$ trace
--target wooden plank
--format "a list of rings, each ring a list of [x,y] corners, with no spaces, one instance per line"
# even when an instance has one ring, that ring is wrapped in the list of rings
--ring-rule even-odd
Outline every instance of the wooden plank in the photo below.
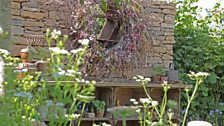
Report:
[[[125,87],[131,88],[135,88],[142,87],[142,85],[140,85],[140,84],[136,82],[134,83],[135,82],[128,83],[112,82],[98,82],[94,85],[97,87],[119,87],[123,88],[121,87],[127,88]],[[170,84],[170,87],[174,89],[180,88],[181,89],[188,88],[192,88],[192,85],[182,84]],[[148,83],[150,84],[146,85],[146,87],[153,88],[162,88],[162,85],[158,83]],[[59,83],[63,84],[64,83],[68,83],[72,84],[75,82],[73,81],[62,81]],[[48,84],[52,85],[56,82],[54,81],[48,81]],[[82,86],[87,85],[85,84],[82,83],[82,84],[79,85]]]

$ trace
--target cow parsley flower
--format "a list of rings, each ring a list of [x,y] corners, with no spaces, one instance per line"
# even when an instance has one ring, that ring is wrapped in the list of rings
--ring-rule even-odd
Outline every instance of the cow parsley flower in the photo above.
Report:
[[[83,40],[79,40],[78,42],[83,45],[86,46],[89,44],[89,39],[81,39]]]
[[[51,33],[51,38],[55,39],[59,39],[57,38],[61,35],[61,31],[59,30],[54,29]]]
[[[144,104],[148,104],[152,102],[151,101],[149,98],[140,98],[140,100],[139,101]]]

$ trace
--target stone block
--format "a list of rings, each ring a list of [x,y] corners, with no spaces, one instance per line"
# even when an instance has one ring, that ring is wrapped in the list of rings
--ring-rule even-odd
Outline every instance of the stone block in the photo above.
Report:
[[[154,64],[161,64],[162,63],[162,59],[159,57],[149,57],[147,62],[153,65]]]
[[[12,35],[23,35],[24,33],[24,28],[17,26],[13,26],[12,25],[11,30]]]
[[[23,20],[16,20],[12,19],[11,22],[12,25],[15,26],[23,26],[24,22]]]
[[[21,16],[12,16],[10,17],[14,20],[23,20],[24,21],[26,19],[21,17]]]
[[[41,31],[41,28],[39,27],[24,27],[25,30],[34,31],[39,31],[37,32]]]
[[[163,44],[171,44],[171,45],[175,43],[175,41],[169,41],[165,40],[167,41],[163,41]]]
[[[21,16],[25,18],[29,18],[38,19],[42,19],[46,16],[45,15],[44,13],[36,12],[22,11],[21,12]]]
[[[57,12],[55,11],[50,11],[49,14],[49,18],[55,20],[59,20],[60,18]]]
[[[174,36],[166,36],[166,39],[164,40],[170,41],[174,41]]]
[[[12,2],[11,5],[12,9],[20,9],[21,8],[20,3],[14,2]]]
[[[24,6],[26,7],[21,8],[26,11],[36,12],[40,12],[40,8],[32,8],[28,7]]]
[[[20,53],[21,49],[26,48],[26,46],[24,45],[12,45],[9,50],[9,51],[12,55],[13,56],[20,56]]]
[[[167,21],[174,22],[175,18],[175,16],[171,15],[165,15],[165,19],[163,20]]]
[[[11,11],[13,16],[14,15],[19,16],[20,14],[20,10],[17,10],[13,9]]]
[[[170,24],[162,23],[161,26],[163,28],[167,28],[174,29],[175,27],[175,25],[174,24]]]
[[[29,1],[31,2],[26,2],[22,3],[23,8],[24,7],[33,8],[39,8],[39,5],[37,1],[33,0]]]
[[[26,21],[24,24],[24,26],[31,27],[44,27],[45,26],[43,22],[36,22]]]
[[[166,53],[167,48],[165,47],[154,47],[154,51],[160,53]]]
[[[172,60],[173,58],[173,56],[166,54],[165,53],[162,57],[163,60]]]
[[[12,38],[13,40],[13,44],[18,45],[23,45],[27,46],[28,43],[27,42],[26,38],[20,36],[17,36]]]
[[[162,12],[165,14],[176,15],[176,13],[175,9],[162,9]]]
[[[25,30],[24,34],[25,33],[27,34],[38,35],[44,35],[43,31],[35,31]]]
[[[27,2],[29,0],[12,0],[12,2],[19,2],[19,3],[23,2]]]

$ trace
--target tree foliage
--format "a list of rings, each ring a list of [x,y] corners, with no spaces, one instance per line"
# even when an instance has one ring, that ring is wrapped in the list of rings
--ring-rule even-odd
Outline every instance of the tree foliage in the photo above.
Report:
[[[186,76],[187,75],[183,73],[189,73],[189,71],[205,71],[211,73],[211,75],[200,88],[200,92],[190,110],[189,120],[197,120],[195,119],[205,120],[210,122],[214,125],[224,125],[222,114],[224,111],[223,101],[224,91],[224,54],[223,56],[224,48],[223,44],[224,36],[223,24],[224,18],[224,10],[218,2],[212,9],[208,10],[205,17],[200,16],[201,9],[193,4],[199,0],[186,0],[177,2],[177,11],[175,33],[176,43],[174,46],[174,58],[175,64],[182,74],[180,78],[186,82],[186,83],[193,84]],[[183,103],[183,107],[187,104]]]

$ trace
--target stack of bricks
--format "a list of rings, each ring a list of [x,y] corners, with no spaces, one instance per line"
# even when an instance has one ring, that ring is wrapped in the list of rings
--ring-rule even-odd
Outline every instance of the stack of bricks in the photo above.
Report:
[[[26,46],[27,46],[27,38],[31,35],[44,35],[45,32],[47,28],[51,28],[52,29],[56,28],[66,32],[68,28],[65,27],[64,23],[60,18],[57,11],[52,11],[46,8],[45,7],[43,0],[12,0],[11,4],[12,10],[12,18],[11,22],[12,26],[11,28],[11,32],[14,38],[12,40],[14,43],[12,47],[11,48],[11,53],[16,56],[19,54],[20,50]],[[32,46],[39,46],[38,43],[37,43]]]
[[[163,66],[166,70],[173,59],[173,50],[174,38],[175,16],[176,12],[174,3],[168,3],[164,1],[156,0],[151,1],[149,0],[145,0],[150,2],[147,4],[143,5],[145,9],[143,14],[148,24],[147,28],[148,32],[148,40],[143,43],[142,47],[141,52],[137,57],[136,62],[136,66],[126,69],[122,71],[122,76],[126,76],[127,78],[131,78],[137,74],[147,76],[151,75],[150,70],[151,72],[152,67],[159,66]],[[48,28],[54,28],[66,31],[67,30],[64,23],[58,15],[57,10],[47,10],[46,6],[43,5],[43,0],[12,0],[12,33],[15,37],[15,42],[12,48],[14,50],[10,51],[14,54],[19,54],[19,51],[26,46],[26,37],[30,34],[44,34],[44,31]]]

